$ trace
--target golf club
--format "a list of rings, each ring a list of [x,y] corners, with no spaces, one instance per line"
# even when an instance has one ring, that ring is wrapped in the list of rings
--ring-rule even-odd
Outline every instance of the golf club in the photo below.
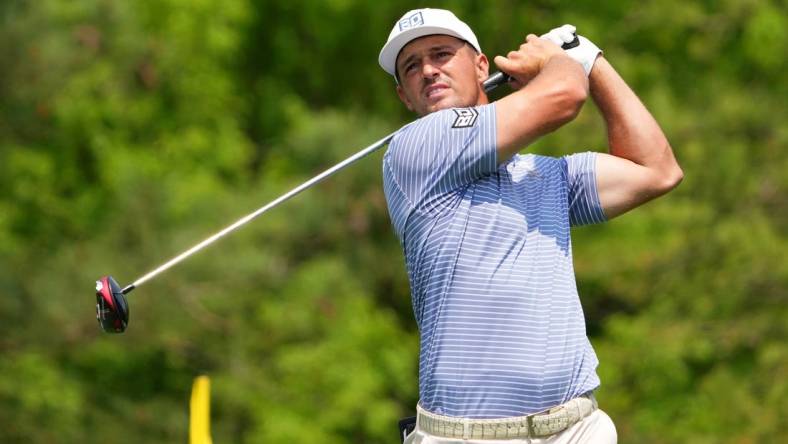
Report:
[[[96,317],[101,327],[105,332],[114,333],[123,333],[128,325],[129,309],[125,295],[141,285],[232,232],[271,209],[321,181],[347,166],[379,149],[390,142],[396,131],[377,141],[353,155],[289,191],[266,205],[243,217],[180,254],[126,286],[122,288],[111,276],[105,276],[96,281]],[[510,76],[501,72],[496,72],[483,83],[483,88],[486,93],[511,80]],[[568,49],[579,45],[579,39],[575,38],[572,42],[562,45],[562,49]]]

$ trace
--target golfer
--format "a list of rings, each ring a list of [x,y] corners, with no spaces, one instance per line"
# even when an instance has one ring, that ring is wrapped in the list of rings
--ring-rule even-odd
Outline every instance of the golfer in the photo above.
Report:
[[[671,190],[684,176],[659,125],[594,44],[580,36],[578,46],[564,51],[560,45],[576,40],[574,27],[566,24],[540,37],[528,35],[518,50],[493,58],[497,68],[511,76],[514,92],[491,104],[482,87],[491,67],[472,30],[449,11],[434,9],[411,10],[396,22],[378,60],[383,69],[395,78],[398,98],[421,118],[401,129],[394,137],[383,159],[384,187],[392,224],[404,250],[415,316],[420,330],[419,395],[416,430],[407,436],[406,443],[477,443],[504,440],[508,443],[614,443],[618,437],[611,419],[598,408],[592,392],[601,384],[596,371],[598,360],[587,336],[573,269],[570,226],[604,222]],[[558,158],[517,153],[540,137],[573,120],[590,94],[605,120],[609,144],[609,153],[585,152]]]

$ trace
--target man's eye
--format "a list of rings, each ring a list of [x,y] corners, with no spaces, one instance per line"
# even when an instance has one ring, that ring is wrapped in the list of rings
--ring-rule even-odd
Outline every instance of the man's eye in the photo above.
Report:
[[[437,54],[439,58],[444,58],[449,57],[453,54],[451,52],[447,51],[442,51]]]
[[[416,63],[411,63],[407,65],[406,65],[404,69],[404,71],[406,74],[412,72],[416,67]]]

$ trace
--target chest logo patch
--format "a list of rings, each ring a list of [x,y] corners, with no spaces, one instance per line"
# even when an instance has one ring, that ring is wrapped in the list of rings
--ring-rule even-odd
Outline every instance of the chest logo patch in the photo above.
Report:
[[[478,117],[478,111],[473,108],[466,108],[464,109],[455,109],[453,110],[457,116],[451,128],[466,128],[474,126]]]

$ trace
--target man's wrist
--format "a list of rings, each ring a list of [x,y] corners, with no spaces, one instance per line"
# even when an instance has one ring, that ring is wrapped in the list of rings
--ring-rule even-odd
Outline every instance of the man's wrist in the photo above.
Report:
[[[589,86],[592,91],[602,88],[606,78],[609,77],[611,66],[603,54],[597,55],[597,57],[589,75]]]
[[[597,76],[599,72],[602,69],[597,69],[597,64],[600,60],[604,59],[604,55],[600,52],[594,59],[592,63],[591,69],[588,75],[590,81],[591,81],[593,77]]]

